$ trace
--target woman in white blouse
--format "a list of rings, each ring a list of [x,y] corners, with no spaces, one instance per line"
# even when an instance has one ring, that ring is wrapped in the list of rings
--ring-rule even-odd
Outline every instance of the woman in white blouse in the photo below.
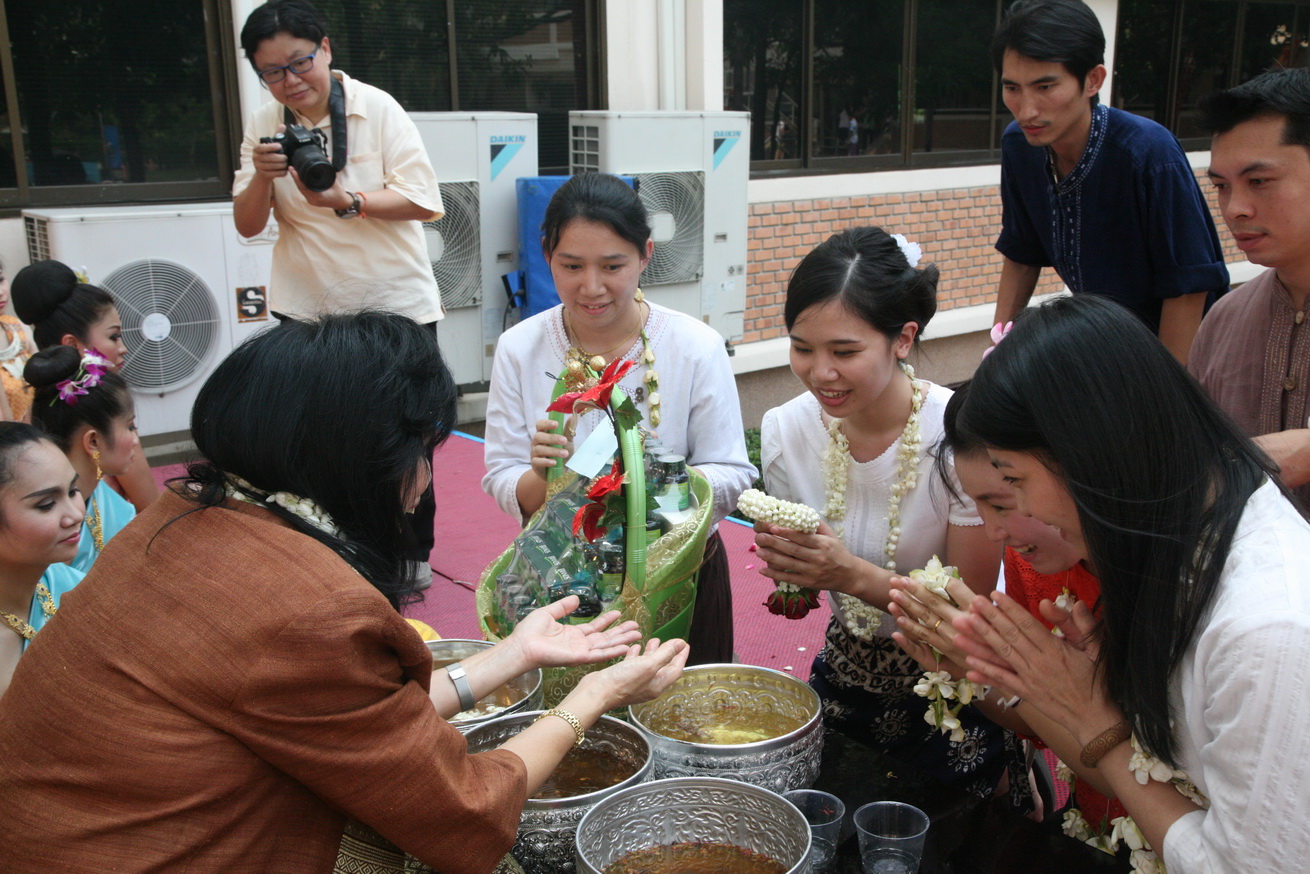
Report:
[[[680,455],[706,477],[713,489],[715,523],[734,509],[739,494],[751,485],[756,473],[748,459],[736,387],[722,336],[696,319],[646,300],[637,283],[654,247],[646,211],[632,188],[614,176],[593,173],[576,176],[555,192],[543,221],[543,247],[562,304],[524,321],[504,333],[497,346],[487,407],[484,488],[508,514],[526,521],[545,501],[547,469],[568,459],[573,449],[546,416],[556,379],[570,360],[606,364],[623,358],[636,363],[618,387],[629,394],[668,453]],[[726,558],[717,531],[711,538],[701,570],[689,639],[691,663],[732,662],[732,611]],[[603,414],[594,411],[580,416],[574,440],[578,446],[599,425],[610,427]]]
[[[1127,312],[1103,298],[1078,295],[1029,310],[979,368],[957,424],[988,446],[993,463],[1017,491],[1018,510],[1059,528],[1101,579],[1099,627],[1083,603],[1070,613],[1043,601],[1044,616],[1065,631],[1059,638],[1003,594],[975,598],[970,614],[953,620],[969,656],[970,677],[1016,695],[1067,731],[1082,753],[1070,766],[1116,795],[1171,873],[1302,870],[1310,849],[1304,811],[1310,798],[1310,684],[1305,666],[1310,655],[1310,527],[1283,490],[1269,460],[1225,417],[1155,337]]]

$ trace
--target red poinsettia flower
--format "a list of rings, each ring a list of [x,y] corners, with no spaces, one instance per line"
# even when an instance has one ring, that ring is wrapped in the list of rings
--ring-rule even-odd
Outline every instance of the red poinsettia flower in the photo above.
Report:
[[[603,409],[608,408],[613,389],[636,363],[631,360],[616,359],[606,366],[597,385],[582,392],[567,392],[561,395],[547,407],[547,412],[555,412],[572,413],[577,404],[591,404]]]
[[[581,530],[588,542],[593,542],[606,533],[607,527],[601,524],[608,510],[608,500],[612,495],[621,494],[625,476],[622,470],[620,459],[616,457],[613,462],[610,473],[597,478],[589,489],[587,495],[590,500],[577,511],[573,523],[573,533],[576,538]]]
[[[606,510],[605,504],[601,503],[588,502],[577,511],[573,523],[573,534],[575,538],[582,532],[588,542],[594,542],[605,534],[608,529],[600,524]]]
[[[613,462],[610,473],[597,478],[587,493],[589,498],[597,502],[603,502],[608,495],[621,490],[626,477],[621,468],[620,459],[616,456]]]

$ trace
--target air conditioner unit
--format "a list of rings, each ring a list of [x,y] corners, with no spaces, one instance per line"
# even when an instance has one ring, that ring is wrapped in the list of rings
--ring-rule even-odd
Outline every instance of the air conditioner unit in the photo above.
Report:
[[[188,431],[192,402],[207,375],[240,341],[270,323],[266,293],[277,226],[271,223],[264,233],[246,241],[234,230],[231,201],[205,204],[23,210],[30,260],[54,259],[86,271],[92,283],[108,290],[116,299],[129,352],[122,373],[134,392],[139,432],[144,436]]]
[[[642,288],[653,300],[701,319],[733,342],[742,340],[746,290],[747,236],[747,185],[749,174],[749,112],[679,112],[571,111],[571,172],[602,172],[633,177],[650,218],[656,250],[641,278]]]
[[[438,329],[439,343],[457,384],[482,388],[490,379],[495,343],[505,326],[507,298],[501,276],[518,270],[516,178],[537,175],[537,118],[535,114],[502,112],[451,113],[409,113],[417,126],[440,183],[445,215],[440,220],[424,224],[433,271],[438,281],[446,314]]]

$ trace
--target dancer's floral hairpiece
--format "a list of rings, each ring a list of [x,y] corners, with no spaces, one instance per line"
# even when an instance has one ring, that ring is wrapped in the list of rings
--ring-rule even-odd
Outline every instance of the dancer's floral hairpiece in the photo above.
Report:
[[[56,400],[61,400],[70,406],[76,405],[79,397],[87,395],[90,389],[100,384],[104,375],[110,368],[110,362],[96,350],[88,349],[82,354],[78,371],[72,378],[57,383],[58,395]]]

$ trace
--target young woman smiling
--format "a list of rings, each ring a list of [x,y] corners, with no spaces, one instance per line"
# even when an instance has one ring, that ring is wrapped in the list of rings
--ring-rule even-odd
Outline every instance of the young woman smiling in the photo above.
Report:
[[[919,248],[872,227],[850,229],[828,239],[800,262],[789,281],[784,316],[791,340],[791,367],[808,392],[765,414],[762,427],[762,465],[768,493],[817,508],[826,522],[810,536],[763,523],[757,525],[758,556],[768,564],[763,573],[778,582],[831,591],[832,618],[810,682],[822,696],[826,723],[983,796],[995,790],[1003,768],[1003,732],[984,718],[966,712],[966,739],[955,743],[923,723],[924,702],[910,691],[921,670],[893,641],[894,621],[879,611],[888,609],[891,577],[923,566],[935,555],[959,568],[966,583],[984,592],[996,581],[1001,550],[988,540],[970,500],[957,498],[935,474],[928,450],[939,439],[949,390],[916,378],[905,360],[936,309],[936,267],[918,268]]]
[[[657,434],[667,453],[680,454],[708,479],[713,491],[716,524],[735,508],[738,496],[754,482],[755,470],[748,460],[736,387],[722,336],[696,319],[645,299],[637,284],[655,246],[645,209],[632,188],[614,176],[594,173],[575,176],[555,193],[544,216],[542,245],[562,304],[513,326],[498,341],[487,407],[484,488],[510,516],[526,519],[545,502],[547,469],[566,460],[573,449],[545,416],[557,375],[568,366],[580,368],[587,362],[605,364],[625,358],[636,363],[618,387],[629,394],[645,417],[644,427]],[[727,563],[717,531],[711,536],[700,574],[689,641],[691,663],[732,662],[732,615]],[[593,411],[579,417],[575,439],[580,443],[598,426],[610,427],[603,414]]]
[[[1043,602],[1042,616],[1065,631],[1060,638],[1003,593],[973,599],[969,615],[955,619],[972,678],[1015,695],[1070,734],[1082,751],[1072,765],[1101,776],[1173,873],[1301,869],[1310,847],[1303,814],[1310,777],[1310,760],[1300,753],[1310,741],[1310,693],[1304,661],[1310,649],[1310,581],[1304,566],[1310,551],[1310,527],[1280,485],[1271,463],[1219,410],[1154,336],[1121,307],[1097,297],[1071,297],[1029,310],[978,370],[958,422],[961,429],[987,445],[991,460],[1015,489],[1017,510],[1058,529],[1101,580],[1099,624],[1084,603],[1068,611]]]

